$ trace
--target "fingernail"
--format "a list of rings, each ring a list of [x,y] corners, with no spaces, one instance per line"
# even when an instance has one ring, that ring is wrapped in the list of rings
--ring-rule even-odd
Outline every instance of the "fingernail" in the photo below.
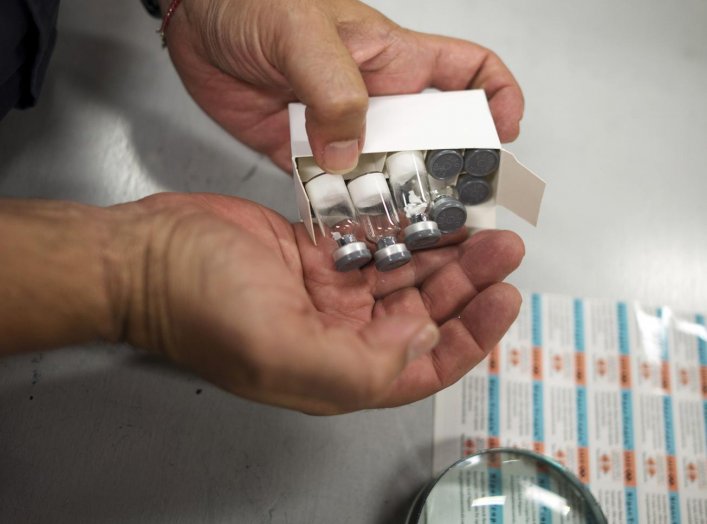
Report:
[[[409,344],[407,352],[407,362],[410,362],[425,354],[429,353],[437,344],[440,338],[439,330],[435,324],[427,323],[422,329],[418,331]]]
[[[325,146],[324,152],[323,165],[322,167],[332,174],[342,174],[350,171],[354,169],[358,162],[359,149],[358,146],[358,140],[343,141],[333,142]]]

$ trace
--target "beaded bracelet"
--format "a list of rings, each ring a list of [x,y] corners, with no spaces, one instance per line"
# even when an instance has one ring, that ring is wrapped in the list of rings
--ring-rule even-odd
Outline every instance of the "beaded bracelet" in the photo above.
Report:
[[[172,16],[180,4],[182,0],[171,0],[168,8],[163,18],[162,23],[158,31],[157,31],[161,38],[162,42],[162,48],[166,47],[166,31]]]

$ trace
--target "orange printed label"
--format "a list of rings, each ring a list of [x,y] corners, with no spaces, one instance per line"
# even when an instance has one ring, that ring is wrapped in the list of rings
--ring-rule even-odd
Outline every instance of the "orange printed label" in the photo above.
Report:
[[[686,478],[689,483],[696,483],[699,479],[699,469],[697,465],[693,462],[689,462],[686,467]]]
[[[636,485],[635,456],[633,451],[624,451],[624,482],[626,487],[635,487]]]
[[[463,441],[463,455],[466,456],[472,455],[477,452],[477,448],[475,440],[471,438],[465,438]]]
[[[583,353],[577,353],[575,356],[575,376],[577,385],[586,385],[585,356]]]
[[[609,474],[613,469],[613,465],[612,458],[606,453],[604,453],[598,457],[598,470],[602,472],[605,475]]]
[[[494,374],[498,374],[499,370],[499,361],[500,353],[499,355],[500,349],[498,345],[489,353],[488,361],[489,359],[489,372]]]
[[[578,463],[577,474],[579,478],[583,483],[588,484],[590,481],[590,472],[589,457],[589,453],[588,449],[584,447],[580,447],[578,450]]]
[[[620,356],[620,383],[623,388],[631,388],[630,356],[625,355]]]
[[[666,456],[667,464],[667,471],[668,489],[671,491],[678,491],[678,486],[677,467],[676,460],[674,456]]]
[[[488,440],[488,444],[489,448],[496,448],[500,447],[500,439],[497,437],[489,437]]]
[[[544,443],[540,442],[534,442],[533,446],[533,450],[538,453],[543,454],[544,452]]]
[[[533,380],[542,380],[543,375],[542,356],[542,348],[538,347],[534,347],[532,351],[532,362]]]
[[[704,399],[707,400],[707,366],[702,366],[701,369],[701,374],[702,394]]]
[[[667,362],[663,362],[661,368],[661,385],[664,390],[669,393],[671,389],[670,376],[669,364]]]

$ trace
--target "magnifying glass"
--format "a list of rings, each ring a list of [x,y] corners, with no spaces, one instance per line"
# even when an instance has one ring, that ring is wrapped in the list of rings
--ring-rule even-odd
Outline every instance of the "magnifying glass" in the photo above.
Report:
[[[607,520],[595,498],[584,484],[564,467],[550,458],[528,450],[509,448],[498,448],[483,451],[456,462],[430,483],[419,493],[408,516],[407,524],[526,523],[539,523],[606,524]]]

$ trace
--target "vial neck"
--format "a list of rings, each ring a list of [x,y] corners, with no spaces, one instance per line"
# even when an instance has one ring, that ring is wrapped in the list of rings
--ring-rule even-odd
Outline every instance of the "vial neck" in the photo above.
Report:
[[[357,241],[356,237],[352,234],[345,234],[336,239],[337,244],[341,247],[355,242]]]
[[[388,236],[381,238],[377,243],[377,249],[383,249],[386,247],[391,246],[396,244],[397,242],[396,238],[392,236]]]

